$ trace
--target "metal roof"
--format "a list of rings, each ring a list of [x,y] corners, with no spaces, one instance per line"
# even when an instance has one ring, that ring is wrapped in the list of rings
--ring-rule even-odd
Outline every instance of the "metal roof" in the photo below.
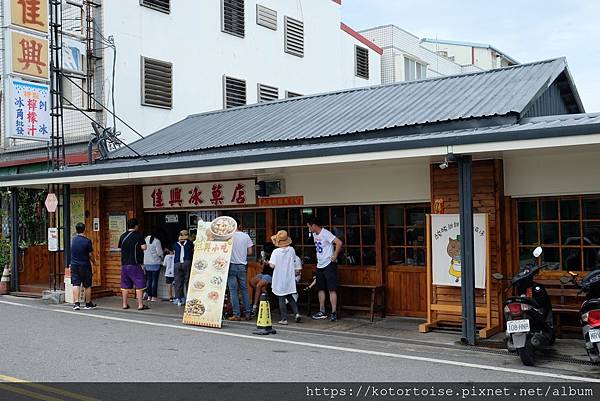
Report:
[[[424,38],[420,40],[423,42],[443,44],[462,46],[478,48],[489,49],[497,53],[502,55],[506,59],[515,64],[520,64],[516,60],[509,56],[504,52],[501,51],[493,46],[489,44],[484,44],[480,43],[457,41],[440,39]]]
[[[194,154],[183,154],[176,157],[164,156],[151,159],[147,162],[129,159],[114,160],[98,164],[79,166],[70,166],[59,172],[32,173],[3,177],[0,187],[12,185],[21,181],[62,178],[68,182],[68,177],[88,177],[91,182],[95,176],[127,172],[134,173],[195,167],[231,165],[258,162],[301,159],[312,157],[325,157],[330,156],[412,149],[420,149],[451,146],[536,139],[600,134],[600,113],[595,114],[575,114],[545,117],[523,118],[519,123],[489,127],[409,134],[385,137],[347,140],[343,138],[333,138],[316,140],[309,143],[280,142],[269,145],[258,145],[250,149],[223,149],[209,150]]]
[[[561,58],[481,72],[348,90],[276,101],[193,115],[131,144],[134,151],[146,156],[159,156],[241,145],[254,145],[264,143],[307,140],[376,131],[385,129],[497,116],[517,116],[553,82],[567,68],[566,59]],[[110,154],[111,159],[138,157],[130,149],[122,148]]]

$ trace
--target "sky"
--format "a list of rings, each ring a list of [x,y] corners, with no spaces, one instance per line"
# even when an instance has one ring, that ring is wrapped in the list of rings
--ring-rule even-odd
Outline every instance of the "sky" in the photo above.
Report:
[[[499,1],[477,0],[431,0],[427,1],[405,0],[343,0],[342,20],[356,30],[382,25],[393,24],[410,32],[419,37],[433,38],[490,44],[522,63],[544,60],[559,57],[566,57],[572,75],[587,113],[600,111],[600,80],[598,76],[600,63],[600,0],[505,0]]]

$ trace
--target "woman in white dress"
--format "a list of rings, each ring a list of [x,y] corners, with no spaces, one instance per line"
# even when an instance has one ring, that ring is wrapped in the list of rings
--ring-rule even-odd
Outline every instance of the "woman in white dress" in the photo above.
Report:
[[[281,319],[278,324],[288,325],[287,316],[287,310],[286,299],[295,315],[295,321],[300,323],[300,315],[298,309],[297,303],[292,295],[296,293],[296,287],[295,272],[298,267],[297,257],[294,249],[290,247],[292,240],[284,230],[280,230],[271,239],[276,248],[272,253],[269,263],[273,268],[272,285],[272,292],[278,296]]]

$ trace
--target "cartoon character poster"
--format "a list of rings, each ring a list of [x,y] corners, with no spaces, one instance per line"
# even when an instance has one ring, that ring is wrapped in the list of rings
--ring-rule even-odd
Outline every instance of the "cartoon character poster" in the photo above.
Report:
[[[447,214],[443,215],[431,215],[432,272],[434,285],[461,286],[462,265],[460,223],[460,218],[458,214]],[[481,289],[485,288],[487,257],[487,242],[488,236],[486,214],[474,214],[475,281],[475,287]]]

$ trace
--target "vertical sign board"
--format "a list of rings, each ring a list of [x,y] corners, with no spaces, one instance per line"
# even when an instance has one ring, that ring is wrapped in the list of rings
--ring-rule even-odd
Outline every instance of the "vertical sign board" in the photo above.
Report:
[[[110,251],[120,251],[119,244],[119,240],[121,235],[126,231],[127,224],[127,217],[126,213],[121,215],[109,215],[108,218],[109,243]]]
[[[49,80],[49,43],[48,39],[32,35],[25,34],[14,31],[11,34],[11,69],[12,73],[31,77],[39,78],[45,80]]]
[[[24,139],[44,141],[50,141],[51,134],[50,97],[49,85],[28,82],[14,79],[10,79],[8,84],[9,86],[9,93],[7,101],[8,112],[7,121],[7,130],[6,137],[18,139]]]
[[[49,1],[45,0],[10,0],[11,20],[12,24],[20,27],[30,29],[39,32],[43,34],[47,34],[49,17],[48,9]]]
[[[76,233],[76,228],[75,228],[78,223],[85,223],[85,194],[71,194],[70,220],[70,232],[73,237]]]
[[[431,241],[432,263],[433,284],[445,286],[461,286],[461,259],[460,216],[457,214],[431,215]],[[475,285],[478,289],[486,289],[487,245],[487,223],[485,214],[475,214],[474,217]]]
[[[194,245],[194,253],[183,319],[184,324],[221,328],[223,312],[223,306],[233,242],[233,233],[238,229],[234,219],[223,215],[210,223],[198,222],[198,235]]]

